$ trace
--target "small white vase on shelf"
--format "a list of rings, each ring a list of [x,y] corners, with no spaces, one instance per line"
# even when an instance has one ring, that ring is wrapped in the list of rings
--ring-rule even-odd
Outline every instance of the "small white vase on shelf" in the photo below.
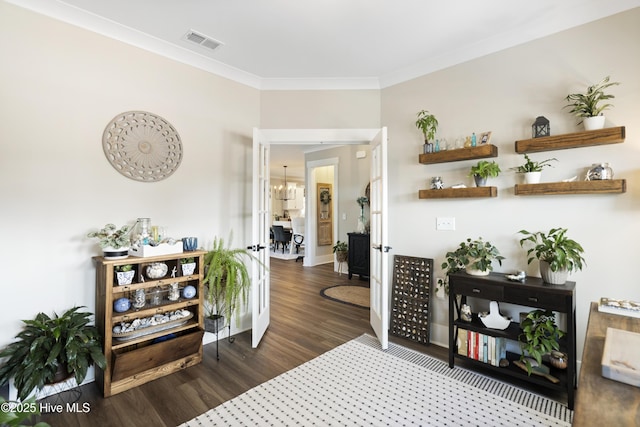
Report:
[[[600,116],[586,117],[583,118],[583,123],[585,131],[595,130],[602,129],[604,128],[605,118],[605,116],[601,115]]]

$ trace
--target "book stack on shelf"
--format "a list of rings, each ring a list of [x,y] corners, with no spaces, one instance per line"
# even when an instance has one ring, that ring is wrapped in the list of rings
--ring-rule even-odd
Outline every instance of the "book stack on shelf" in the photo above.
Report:
[[[507,339],[502,337],[496,337],[460,328],[458,331],[458,338],[457,345],[458,353],[471,359],[475,360],[495,366],[499,366],[500,359],[506,359],[506,349]]]
[[[613,314],[628,316],[640,318],[640,302],[636,302],[627,300],[618,300],[604,297],[600,299],[598,306],[598,311]]]

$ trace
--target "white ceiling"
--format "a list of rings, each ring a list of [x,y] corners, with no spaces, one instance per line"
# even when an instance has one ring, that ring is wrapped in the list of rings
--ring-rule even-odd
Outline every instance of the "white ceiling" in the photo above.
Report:
[[[229,0],[4,0],[26,8],[263,90],[312,89],[381,89],[444,68],[639,6],[640,0],[538,0],[534,1],[492,0]],[[275,147],[272,163],[288,163],[291,175],[300,175],[302,159],[295,166],[292,147],[282,150]],[[223,43],[216,50],[210,50],[184,39],[190,30]]]

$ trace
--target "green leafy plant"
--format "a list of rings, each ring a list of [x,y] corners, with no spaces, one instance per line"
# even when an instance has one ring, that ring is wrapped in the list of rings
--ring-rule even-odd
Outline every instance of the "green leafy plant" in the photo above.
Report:
[[[17,340],[10,344],[0,352],[0,358],[8,358],[0,368],[0,384],[6,384],[13,376],[20,400],[26,399],[33,389],[40,389],[53,382],[60,367],[74,377],[78,385],[85,379],[89,365],[94,364],[104,369],[107,362],[102,351],[100,336],[95,326],[89,325],[91,313],[78,311],[81,307],[74,307],[60,315],[54,314],[52,318],[44,313],[38,313],[34,320],[22,320],[26,327],[16,335]]]
[[[421,111],[417,113],[417,120],[415,123],[416,127],[422,132],[425,142],[430,140],[434,140],[438,125],[438,122],[434,115],[425,110],[421,110]]]
[[[241,305],[246,307],[248,300],[248,295],[251,285],[251,279],[245,262],[257,260],[247,249],[226,247],[223,238],[214,237],[213,248],[204,255],[205,274],[203,282],[207,287],[207,299],[209,306],[207,316],[213,319],[216,315],[225,317],[225,322],[230,322],[231,317],[239,312]],[[228,241],[232,240],[231,234]]]
[[[492,262],[494,259],[501,265],[505,258],[499,254],[499,250],[489,242],[485,242],[480,238],[473,240],[467,237],[466,241],[461,242],[455,251],[447,252],[446,256],[446,260],[440,267],[445,270],[447,275],[463,270],[468,267],[482,271],[493,271]]]
[[[185,258],[181,258],[180,260],[180,264],[187,264],[196,262],[194,257],[187,257]]]
[[[529,312],[524,320],[520,324],[522,331],[519,337],[519,341],[522,352],[520,359],[526,365],[528,374],[531,375],[532,370],[532,366],[527,356],[535,359],[540,366],[542,363],[542,356],[547,354],[554,350],[559,350],[559,339],[566,334],[558,328],[553,311],[549,311],[537,309]]]
[[[333,253],[340,252],[344,252],[348,251],[348,243],[346,242],[342,242],[338,240],[334,246],[333,247]]]
[[[584,249],[580,244],[566,236],[567,229],[563,228],[553,228],[548,233],[538,232],[533,233],[526,230],[520,230],[519,233],[526,236],[519,241],[522,248],[526,244],[531,244],[534,246],[527,250],[528,264],[535,258],[548,263],[551,270],[555,272],[561,269],[566,269],[570,272],[572,271],[581,270],[585,261],[583,257]]]
[[[110,223],[105,225],[105,227],[97,231],[91,232],[87,234],[87,237],[92,238],[97,238],[101,248],[112,247],[116,249],[128,247],[130,246],[130,239],[129,234],[131,229],[129,225],[124,225],[119,229],[113,224]]]
[[[32,416],[40,415],[40,404],[36,402],[35,397],[32,397],[23,402],[11,401],[7,401],[2,397],[0,395],[0,406],[3,408],[0,411],[0,426],[17,427],[28,427],[23,421],[30,419]],[[49,423],[39,422],[32,427],[50,427]]]
[[[470,171],[469,176],[478,176],[482,178],[497,177],[501,171],[499,165],[494,161],[490,162],[485,160],[481,160],[474,166],[472,166]]]
[[[587,87],[586,93],[576,93],[567,95],[565,99],[569,103],[563,108],[571,108],[570,112],[578,117],[592,117],[600,115],[605,110],[613,106],[608,103],[601,104],[601,102],[614,98],[614,95],[604,93],[604,90],[612,86],[621,84],[618,82],[610,82],[610,76],[607,76],[598,83]]]
[[[549,162],[558,160],[555,158],[546,159],[546,160],[538,162],[537,161],[533,161],[529,158],[527,154],[524,154],[525,160],[525,164],[512,168],[510,168],[518,173],[541,172],[544,167],[552,167]]]
[[[127,264],[123,265],[117,265],[113,268],[117,272],[125,272],[130,271],[133,269],[133,265],[131,264]]]

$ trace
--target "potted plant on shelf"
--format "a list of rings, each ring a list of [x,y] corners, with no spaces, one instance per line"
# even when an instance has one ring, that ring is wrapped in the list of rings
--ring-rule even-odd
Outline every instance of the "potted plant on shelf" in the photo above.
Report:
[[[193,257],[185,257],[187,258],[182,258],[181,257],[180,262],[182,273],[183,276],[188,276],[193,274],[195,270],[196,265],[195,258]]]
[[[87,234],[87,237],[98,239],[98,242],[103,251],[104,258],[113,260],[120,259],[128,258],[128,251],[130,244],[130,239],[129,235],[131,230],[131,226],[125,225],[118,229],[114,224],[109,223],[105,225],[105,227],[97,231],[91,232]]]
[[[537,309],[527,313],[526,317],[521,321],[520,326],[522,331],[519,337],[519,341],[522,352],[519,360],[525,364],[528,374],[531,375],[533,367],[529,358],[534,358],[538,365],[542,365],[542,356],[555,352],[559,350],[559,339],[566,334],[558,328],[553,311],[550,311]]]
[[[213,247],[204,257],[205,272],[203,283],[207,288],[206,298],[208,307],[205,319],[205,330],[209,332],[216,332],[225,326],[230,325],[230,318],[239,312],[241,304],[246,306],[251,282],[248,270],[245,264],[246,261],[257,260],[247,249],[241,248],[232,249],[225,246],[224,239],[215,237]]]
[[[456,250],[446,254],[446,260],[441,267],[445,270],[447,275],[464,269],[470,275],[484,276],[489,274],[493,270],[492,261],[496,260],[501,265],[505,258],[501,256],[498,249],[488,241],[486,242],[481,238],[474,240],[467,238],[466,241],[461,242]]]
[[[583,257],[584,249],[580,244],[566,236],[567,229],[561,228],[553,228],[548,233],[538,232],[533,233],[526,230],[520,230],[519,233],[525,236],[519,242],[522,248],[527,243],[535,245],[527,251],[529,265],[535,257],[539,260],[541,277],[544,281],[550,284],[561,285],[565,283],[570,272],[574,271],[581,270],[585,261]]]
[[[481,160],[474,166],[472,166],[469,175],[470,176],[474,177],[475,183],[477,187],[481,187],[486,186],[486,182],[489,177],[497,177],[501,171],[499,165],[494,161],[490,162],[485,160]]]
[[[127,285],[132,283],[133,278],[135,275],[135,271],[132,264],[127,264],[123,265],[116,265],[114,268],[118,285]]]
[[[0,369],[0,384],[6,384],[12,377],[20,400],[24,401],[34,389],[41,390],[45,385],[54,384],[74,376],[78,386],[85,379],[89,365],[95,364],[104,370],[106,364],[106,360],[101,348],[101,339],[95,326],[89,324],[91,313],[78,311],[81,307],[75,307],[59,315],[54,313],[53,318],[41,312],[32,320],[24,320],[25,328],[16,335],[16,340],[0,351],[0,358],[6,358]]]
[[[604,93],[604,90],[612,86],[621,84],[618,82],[610,82],[610,76],[607,76],[598,83],[587,87],[586,93],[576,93],[567,95],[565,99],[569,103],[564,108],[571,108],[570,113],[582,119],[578,124],[583,123],[585,130],[603,129],[605,118],[602,112],[613,105],[608,103],[601,104],[601,102],[609,99],[613,99],[614,95]]]
[[[527,154],[524,154],[525,159],[525,163],[511,169],[516,171],[516,173],[524,174],[524,184],[532,184],[539,183],[541,178],[541,174],[544,167],[552,167],[552,165],[548,163],[552,161],[557,161],[556,157],[544,160],[539,162],[533,161],[529,158]]]
[[[416,127],[422,132],[424,139],[424,144],[425,148],[422,152],[426,153],[428,152],[426,148],[430,141],[434,140],[438,125],[438,122],[434,115],[425,110],[421,110],[421,111],[417,113],[417,119],[415,123]]]

